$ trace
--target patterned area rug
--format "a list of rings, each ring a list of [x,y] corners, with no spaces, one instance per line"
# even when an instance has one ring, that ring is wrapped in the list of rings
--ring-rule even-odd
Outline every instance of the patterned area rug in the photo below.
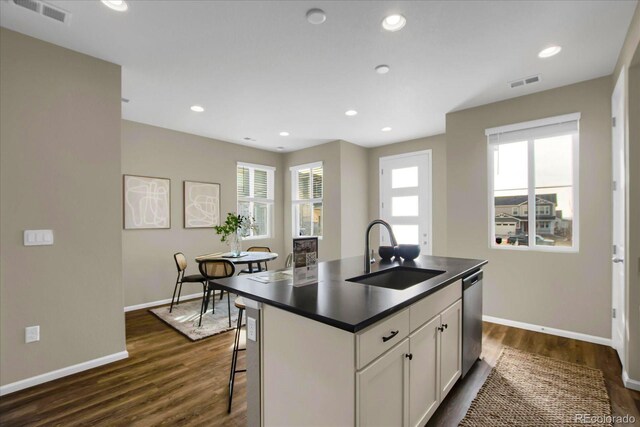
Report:
[[[227,296],[225,292],[224,298],[220,300],[218,291],[215,298],[215,313],[212,313],[212,309],[210,304],[207,312],[203,314],[202,321],[202,326],[198,326],[200,310],[202,301],[201,299],[196,299],[185,301],[181,301],[179,305],[174,305],[172,312],[169,312],[169,306],[165,306],[148,310],[169,325],[193,341],[199,340],[234,329],[237,321],[238,311],[234,304],[236,296],[232,294],[230,303],[231,307],[231,328],[229,325],[227,303]]]
[[[601,370],[558,360],[506,347],[498,359],[497,363],[478,393],[460,426],[472,427],[519,426],[543,427],[548,426],[582,426],[586,425],[611,426],[611,406]]]

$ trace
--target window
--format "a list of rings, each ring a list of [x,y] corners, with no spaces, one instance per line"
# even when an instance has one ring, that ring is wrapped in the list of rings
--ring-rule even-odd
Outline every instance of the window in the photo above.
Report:
[[[500,248],[574,252],[578,250],[578,177],[579,113],[561,116],[485,130],[488,140],[490,177],[489,181],[490,209],[490,247]],[[496,216],[515,205],[522,207],[516,234],[508,235],[506,227],[496,227]]]
[[[518,209],[517,207],[513,207],[512,210],[512,214],[514,215],[518,215]]]
[[[237,210],[238,214],[253,217],[255,226],[250,232],[249,238],[267,238],[271,236],[274,200],[274,176],[275,168],[272,167],[238,162],[237,167]]]
[[[304,236],[313,236],[322,237],[323,229],[323,166],[322,162],[297,166],[291,168],[292,206],[293,237]]]

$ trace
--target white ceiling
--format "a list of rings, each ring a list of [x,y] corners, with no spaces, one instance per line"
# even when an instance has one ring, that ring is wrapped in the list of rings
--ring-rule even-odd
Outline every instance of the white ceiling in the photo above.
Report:
[[[49,1],[73,14],[69,27],[14,5],[12,0],[0,1],[0,25],[31,36],[122,65],[122,96],[132,101],[123,105],[123,118],[236,143],[273,150],[282,145],[287,152],[340,138],[363,146],[376,146],[441,133],[445,130],[445,113],[611,74],[630,23],[636,1],[300,1],[129,1],[129,12],[114,12],[97,1]],[[389,13],[401,13],[408,19],[405,29],[392,33],[381,30],[381,20]],[[543,82],[524,88],[510,89],[506,82],[541,73]],[[320,7],[328,14],[323,25],[310,25],[305,18],[307,9]],[[564,48],[558,56],[541,61],[536,53],[551,44],[559,44]],[[375,73],[374,66],[387,63],[392,69],[386,76]],[[205,113],[194,113],[188,108],[195,103],[205,107]],[[343,113],[352,108],[360,113],[350,118]],[[392,132],[380,132],[383,126],[392,126]],[[286,138],[278,135],[284,130],[292,134]]]

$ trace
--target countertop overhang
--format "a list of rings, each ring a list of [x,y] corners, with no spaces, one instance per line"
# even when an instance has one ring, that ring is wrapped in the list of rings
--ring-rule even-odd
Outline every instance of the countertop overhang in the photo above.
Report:
[[[390,289],[346,281],[349,279],[364,274],[362,256],[318,263],[319,280],[317,284],[294,287],[290,279],[266,284],[250,279],[250,275],[242,275],[224,279],[218,279],[213,282],[229,292],[303,316],[352,333],[357,332],[433,293],[460,280],[485,265],[489,261],[483,260],[429,256],[422,255],[412,261],[397,260],[377,262],[371,265],[371,273],[399,266],[404,266],[413,268],[445,271],[445,273],[403,290]]]

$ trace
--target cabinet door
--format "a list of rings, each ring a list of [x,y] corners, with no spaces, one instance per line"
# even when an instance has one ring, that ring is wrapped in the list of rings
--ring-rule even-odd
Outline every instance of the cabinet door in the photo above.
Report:
[[[409,342],[407,338],[366,368],[356,374],[357,402],[357,420],[359,426],[408,426],[408,387],[409,359],[405,357],[409,352]]]
[[[443,330],[440,334],[440,355],[441,365],[440,370],[441,374],[440,383],[440,402],[444,399],[461,374],[462,336],[461,328],[462,324],[461,318],[462,314],[462,304],[459,299],[458,301],[441,313],[441,322]]]
[[[438,379],[439,375],[438,345],[440,320],[440,316],[437,316],[410,335],[409,342],[410,352],[412,358],[409,364],[409,423],[411,427],[420,426],[425,424],[438,407],[439,387]]]

